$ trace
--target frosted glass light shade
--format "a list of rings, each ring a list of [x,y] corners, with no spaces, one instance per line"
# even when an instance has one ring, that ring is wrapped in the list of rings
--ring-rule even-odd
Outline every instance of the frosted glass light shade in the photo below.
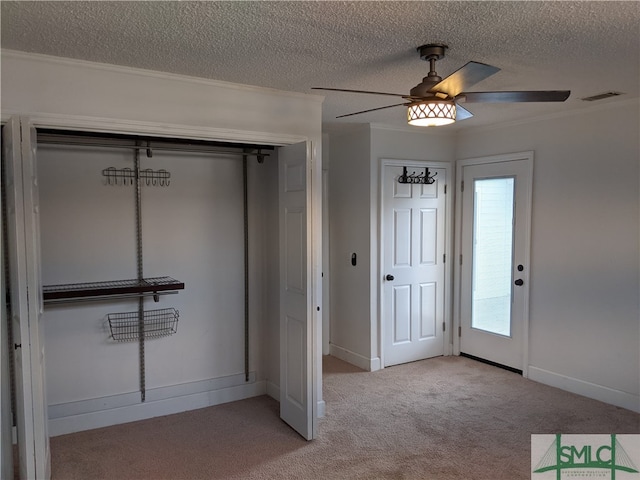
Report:
[[[409,105],[407,112],[408,124],[416,126],[440,126],[449,124],[455,122],[456,112],[455,102],[446,100],[435,99]]]

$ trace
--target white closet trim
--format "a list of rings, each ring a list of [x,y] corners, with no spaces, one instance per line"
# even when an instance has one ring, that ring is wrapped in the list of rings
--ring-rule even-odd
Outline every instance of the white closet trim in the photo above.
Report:
[[[56,114],[3,111],[1,119],[4,124],[13,115],[20,115],[28,117],[33,125],[37,128],[65,129],[101,133],[142,134],[150,134],[161,137],[179,138],[199,140],[220,141],[243,143],[254,143],[266,145],[287,145],[307,141],[306,137],[297,135],[279,134],[243,130],[188,126],[177,124],[148,122],[96,117]]]

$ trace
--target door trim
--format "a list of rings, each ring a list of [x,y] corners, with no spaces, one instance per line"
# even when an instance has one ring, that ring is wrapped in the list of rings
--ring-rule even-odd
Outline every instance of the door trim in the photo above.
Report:
[[[202,127],[170,123],[95,117],[91,116],[69,115],[53,113],[31,112],[27,114],[3,109],[0,119],[3,125],[13,116],[22,116],[29,119],[30,123],[37,128],[60,129],[64,130],[83,131],[94,133],[98,132],[128,134],[149,135],[160,137],[192,139],[199,140],[253,143],[277,146],[284,146],[310,140],[308,136],[260,131],[226,129],[215,127]]]
[[[455,189],[456,194],[455,211],[455,258],[459,259],[462,252],[462,215],[461,188],[462,170],[466,166],[507,162],[522,160],[527,161],[529,181],[527,191],[529,205],[532,206],[533,174],[534,151],[524,151],[484,157],[479,157],[457,160],[456,164]],[[454,262],[454,266],[453,337],[453,355],[460,355],[460,338],[457,333],[461,326],[460,312],[461,308],[461,300],[460,295],[462,278],[460,260]],[[522,336],[522,376],[528,378],[529,356],[529,302],[530,288],[526,288],[523,301],[524,305]],[[525,240],[524,249],[524,260],[530,267],[531,221],[531,207],[526,214],[524,226],[527,230],[524,235]],[[523,277],[526,285],[530,286],[530,268],[526,268]]]
[[[445,251],[446,259],[444,267],[444,313],[445,331],[443,336],[444,348],[444,356],[452,355],[453,351],[452,336],[452,308],[453,294],[451,286],[453,282],[453,217],[453,187],[455,181],[453,165],[447,162],[421,160],[381,158],[379,163],[377,191],[378,195],[377,216],[377,268],[372,269],[373,280],[377,297],[377,345],[380,361],[380,369],[384,369],[384,330],[382,321],[384,302],[382,289],[383,285],[384,251],[382,239],[383,233],[383,191],[384,169],[387,166],[419,165],[423,167],[445,169],[447,177],[445,201]]]

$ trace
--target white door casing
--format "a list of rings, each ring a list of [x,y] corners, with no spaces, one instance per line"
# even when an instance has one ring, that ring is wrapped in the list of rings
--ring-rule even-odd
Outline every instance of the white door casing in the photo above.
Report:
[[[447,350],[445,346],[446,302],[447,294],[445,260],[447,239],[446,194],[447,169],[430,163],[386,161],[382,165],[381,226],[382,271],[381,304],[382,344],[384,366],[388,366],[443,355]],[[397,181],[406,165],[409,174],[415,171],[420,174],[428,166],[431,174],[436,173],[434,184],[402,184]]]
[[[328,200],[329,184],[329,176],[327,170],[322,170],[322,270],[321,274],[322,290],[322,307],[323,311],[322,318],[322,355],[329,355],[330,349],[330,319],[329,315],[330,309],[330,301],[329,297],[330,283],[329,246],[329,204]]]
[[[12,117],[3,128],[3,139],[5,159],[5,186],[7,194],[7,228],[11,298],[11,313],[15,348],[14,353],[17,431],[19,456],[19,470],[21,478],[50,479],[50,458],[44,364],[44,328],[41,323],[43,308],[41,293],[39,220],[39,208],[37,174],[35,166],[36,144],[36,131],[26,118]]]
[[[527,377],[528,353],[528,319],[530,234],[533,152],[519,153],[459,161],[457,167],[458,172],[457,245],[460,256],[457,271],[455,314],[458,335],[454,336],[454,346],[456,353],[464,353],[521,371]],[[472,298],[481,296],[483,278],[474,273],[476,242],[477,217],[482,194],[481,185],[491,180],[504,180],[511,184],[513,199],[512,211],[513,217],[512,236],[507,243],[512,244],[512,250],[506,254],[508,282],[507,303],[498,309],[509,318],[508,330],[503,333],[490,332],[479,326],[472,326],[473,309]]]
[[[278,148],[279,170],[280,256],[280,414],[282,419],[307,440],[317,436],[315,408],[316,400],[313,352],[314,339],[313,317],[313,271],[311,242],[312,238],[311,205],[311,172],[307,160],[311,152],[309,142]]]

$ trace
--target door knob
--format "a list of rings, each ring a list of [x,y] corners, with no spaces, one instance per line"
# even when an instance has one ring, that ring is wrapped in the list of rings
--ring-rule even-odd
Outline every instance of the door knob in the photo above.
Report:
[[[387,274],[385,278],[386,278],[387,281],[393,281],[395,277],[393,275],[389,274]]]
[[[522,286],[524,283],[525,282],[521,279],[516,279],[518,280],[514,280],[516,281],[514,282],[516,286]]]

